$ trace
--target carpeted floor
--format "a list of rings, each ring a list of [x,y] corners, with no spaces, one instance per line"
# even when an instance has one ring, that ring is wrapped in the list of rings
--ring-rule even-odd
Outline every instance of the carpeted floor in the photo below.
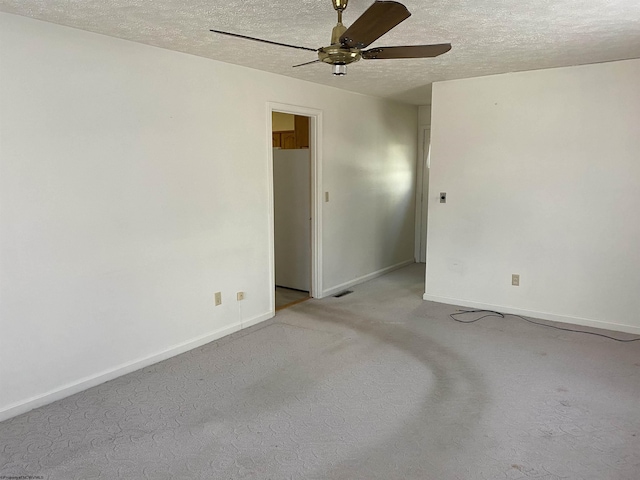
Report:
[[[448,318],[454,307],[422,301],[424,266],[414,265],[353,288],[354,293],[340,298],[313,299],[279,312],[275,319],[239,333],[0,424],[0,476],[33,475],[49,480],[88,479],[415,479],[583,479],[604,480],[640,478],[640,342],[623,344],[602,338],[539,327],[514,319],[489,318],[466,326]]]

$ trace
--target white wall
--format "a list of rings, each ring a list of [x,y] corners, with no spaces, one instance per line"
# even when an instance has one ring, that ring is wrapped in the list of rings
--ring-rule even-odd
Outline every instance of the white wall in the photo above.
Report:
[[[331,202],[323,205],[323,284],[328,291],[413,258],[413,205],[416,146],[416,108],[227,64],[0,13],[0,419],[15,414],[270,317],[270,236],[268,102],[280,102],[323,110],[323,188],[331,192]],[[213,293],[223,292],[223,305],[213,308]],[[246,299],[238,306],[235,292],[246,291]],[[355,125],[352,136],[343,135],[344,125]]]
[[[640,333],[640,175],[640,59],[603,64],[518,73],[438,83],[433,86],[432,139],[428,250],[425,299],[530,314],[538,317]],[[521,274],[521,287],[511,287],[511,273]],[[447,192],[447,204],[437,202],[438,192]]]

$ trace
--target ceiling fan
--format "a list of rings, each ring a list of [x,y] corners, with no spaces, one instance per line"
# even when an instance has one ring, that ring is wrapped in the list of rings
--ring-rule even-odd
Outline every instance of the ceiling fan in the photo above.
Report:
[[[333,66],[333,75],[341,76],[346,75],[346,66],[361,59],[372,60],[378,59],[413,58],[432,58],[445,53],[451,49],[451,44],[447,43],[441,44],[382,47],[373,48],[368,50],[362,50],[403,21],[407,19],[411,14],[403,4],[395,1],[376,1],[348,28],[342,24],[342,14],[348,5],[348,0],[332,0],[334,9],[338,12],[338,23],[333,29],[331,37],[331,45],[315,49],[297,45],[291,45],[222,31],[216,30],[209,30],[212,32],[275,45],[317,52],[319,59],[293,66],[298,67],[323,62]]]

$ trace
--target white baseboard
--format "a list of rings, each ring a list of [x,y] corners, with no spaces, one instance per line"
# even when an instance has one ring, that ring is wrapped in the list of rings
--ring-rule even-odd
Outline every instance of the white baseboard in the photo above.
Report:
[[[248,320],[244,321],[241,322],[241,329],[245,329],[260,323],[274,317],[275,313],[276,312],[269,312],[264,314],[263,314]]]
[[[406,266],[415,263],[414,259],[410,259],[374,272],[354,279],[336,286],[323,290],[322,298],[330,296],[340,292],[350,287],[370,280],[388,273],[392,271]]]
[[[546,320],[601,329],[616,331],[633,334],[640,334],[640,327],[633,326],[583,318],[544,312],[526,310],[512,307],[482,303],[454,298],[436,296],[425,293],[423,296],[423,300],[477,309],[489,310]]]
[[[95,375],[89,376],[46,393],[8,406],[0,410],[0,422],[5,420],[67,397],[124,375],[154,364],[214,341],[243,329],[257,324],[273,317],[273,313],[269,312],[246,321],[236,323],[215,331],[173,346],[156,354],[124,364]]]

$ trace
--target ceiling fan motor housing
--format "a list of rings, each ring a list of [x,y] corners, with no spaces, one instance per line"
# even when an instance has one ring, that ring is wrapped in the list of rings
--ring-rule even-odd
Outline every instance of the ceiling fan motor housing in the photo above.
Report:
[[[318,50],[318,56],[321,61],[333,65],[346,65],[360,60],[361,56],[361,52],[359,49],[347,48],[339,44],[326,47],[323,47]]]

